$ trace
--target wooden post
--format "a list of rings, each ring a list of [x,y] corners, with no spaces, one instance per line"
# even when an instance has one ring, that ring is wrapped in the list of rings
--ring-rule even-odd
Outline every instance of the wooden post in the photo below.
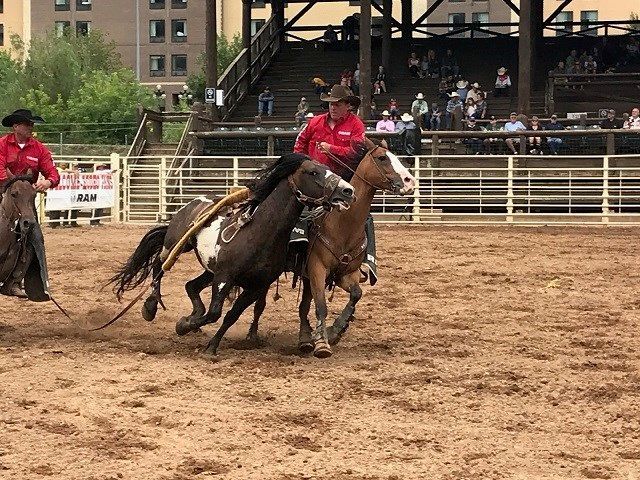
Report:
[[[537,0],[521,0],[520,5],[519,40],[519,58],[518,81],[518,113],[521,114],[529,115],[531,102],[530,101],[532,90],[532,54],[531,49],[532,27],[532,2]]]
[[[606,154],[610,156],[615,155],[615,135],[612,133],[607,133],[606,138]]]
[[[217,88],[217,38],[216,0],[206,0],[206,43],[205,47],[206,63],[206,87]],[[218,119],[218,110],[215,104],[207,104],[207,111],[214,121]]]
[[[385,71],[389,71],[391,51],[391,42],[392,38],[391,34],[392,0],[383,0],[382,6],[383,10],[382,40],[382,55],[381,62],[385,69]]]
[[[251,23],[252,9],[251,11],[252,0],[242,0],[242,47],[247,50],[246,57],[246,68],[250,70],[251,60],[252,62],[251,47]],[[251,76],[250,74],[246,76],[245,84],[246,83],[245,91],[248,92],[250,88],[251,80]]]
[[[284,0],[272,0],[272,14],[275,16],[276,24],[281,39],[284,39],[284,24],[285,26],[284,17],[285,9],[284,4]]]
[[[122,178],[121,161],[119,153],[111,153],[110,158],[110,166],[112,178],[112,182],[114,191],[114,205],[111,209],[111,220],[113,223],[117,223],[121,221],[121,195],[120,191]]]
[[[544,39],[543,35],[544,31],[544,17],[543,0],[531,0],[531,6],[532,10],[531,17],[532,24],[531,39],[531,61],[532,63],[531,72],[535,72],[532,76],[532,87],[542,86],[539,79],[542,78],[537,74],[544,62],[541,61],[543,57]]]
[[[371,80],[372,76],[371,71],[371,0],[361,0],[361,7],[360,23],[359,32],[360,83],[360,95],[361,99],[360,116],[363,120],[369,120],[371,111],[371,93],[372,87]]]
[[[412,5],[412,0],[401,0],[402,11],[401,14],[401,19],[402,39],[407,42],[410,43],[412,39],[413,22]]]

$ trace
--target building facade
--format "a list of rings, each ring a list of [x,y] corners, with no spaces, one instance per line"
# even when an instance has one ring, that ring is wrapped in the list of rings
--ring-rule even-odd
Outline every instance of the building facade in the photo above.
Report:
[[[0,0],[0,50],[4,51],[11,52],[11,35],[19,35],[24,40],[29,41],[31,32],[31,16],[30,12],[31,6],[31,0]]]

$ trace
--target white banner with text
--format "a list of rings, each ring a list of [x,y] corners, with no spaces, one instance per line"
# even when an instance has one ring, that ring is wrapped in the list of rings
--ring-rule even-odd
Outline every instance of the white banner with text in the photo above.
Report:
[[[46,211],[83,209],[109,208],[114,206],[114,191],[111,170],[88,173],[64,172],[60,173],[61,178],[60,183],[56,188],[48,190],[46,195],[45,208]]]

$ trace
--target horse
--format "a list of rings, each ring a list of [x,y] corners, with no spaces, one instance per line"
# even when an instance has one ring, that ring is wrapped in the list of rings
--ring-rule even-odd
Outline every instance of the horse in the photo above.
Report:
[[[414,192],[416,180],[393,153],[388,150],[385,143],[376,144],[366,138],[356,149],[362,157],[350,181],[355,189],[356,200],[348,210],[328,212],[321,220],[316,220],[315,227],[310,234],[310,243],[306,266],[307,275],[302,277],[303,285],[302,297],[299,307],[300,326],[299,339],[299,348],[304,354],[313,351],[314,357],[325,358],[332,355],[331,345],[336,345],[347,329],[355,311],[356,305],[362,295],[360,284],[360,267],[366,255],[365,223],[369,214],[373,198],[377,190],[388,190],[395,194],[405,195]],[[327,309],[325,291],[327,284],[337,286],[349,293],[349,301],[332,326],[326,328]],[[260,315],[254,312],[254,319],[247,336],[252,342],[257,342],[258,323]],[[314,335],[308,317],[312,298],[315,304],[317,322]]]
[[[306,155],[291,153],[283,156],[270,166],[262,170],[248,187],[252,194],[245,206],[211,220],[189,242],[185,250],[193,250],[205,271],[186,284],[185,288],[193,306],[192,313],[176,322],[176,333],[182,336],[207,324],[216,322],[221,317],[224,301],[235,287],[243,289],[225,316],[223,323],[204,350],[205,355],[215,355],[223,336],[245,309],[258,299],[265,297],[270,286],[284,270],[289,236],[304,206],[347,209],[354,200],[354,188],[324,166],[314,162]],[[130,258],[110,280],[119,299],[125,291],[137,287],[153,272],[156,283],[154,290],[143,306],[143,317],[148,320],[156,316],[157,304],[161,302],[160,283],[162,276],[162,263],[187,230],[192,221],[215,200],[205,197],[191,202],[178,212],[167,226],[156,226],[146,234]],[[199,292],[211,284],[212,294],[209,310],[205,311]]]
[[[6,295],[27,296],[16,290],[25,275],[33,257],[33,250],[27,246],[27,239],[37,222],[35,207],[36,192],[32,184],[32,174],[29,170],[25,175],[15,176],[7,169],[7,178],[0,186],[1,197],[0,206],[0,293]]]

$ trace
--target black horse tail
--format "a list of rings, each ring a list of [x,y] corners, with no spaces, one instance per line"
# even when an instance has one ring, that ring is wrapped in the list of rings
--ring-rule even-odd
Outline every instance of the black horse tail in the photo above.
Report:
[[[146,233],[133,253],[113,277],[110,278],[107,284],[114,284],[114,291],[119,301],[125,291],[131,290],[139,286],[148,278],[152,271],[155,262],[159,261],[159,257],[161,253],[168,228],[168,226],[156,226]]]

